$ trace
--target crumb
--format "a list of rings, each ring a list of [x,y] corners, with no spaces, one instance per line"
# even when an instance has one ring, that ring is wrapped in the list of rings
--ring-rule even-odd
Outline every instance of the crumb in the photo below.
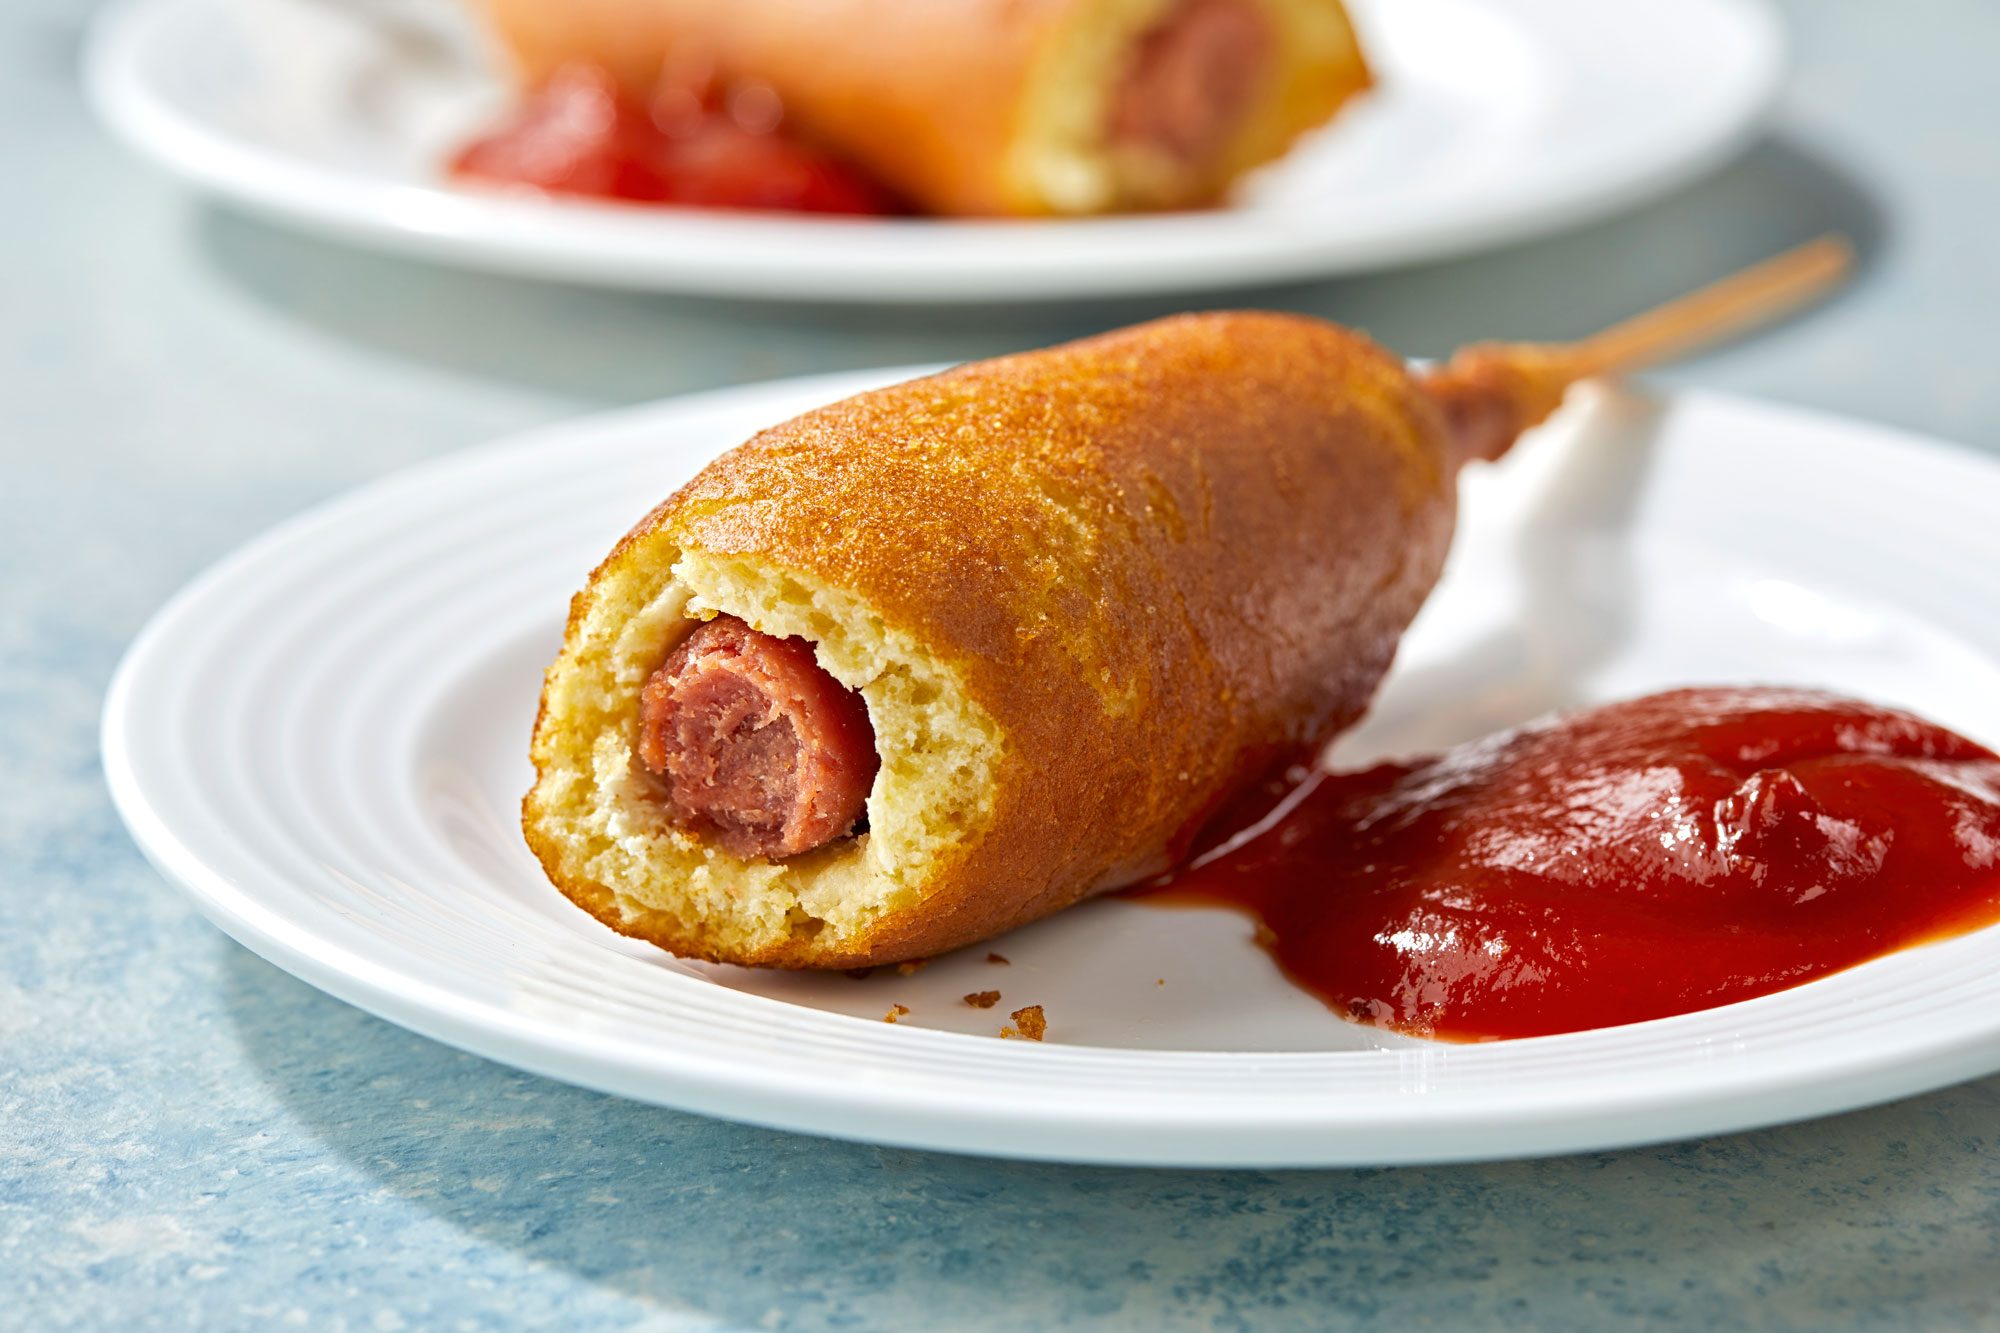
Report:
[[[1047,1027],[1043,1008],[1039,1005],[1031,1005],[1014,1011],[1009,1015],[1014,1021],[1014,1026],[1002,1028],[1001,1037],[1031,1040],[1039,1042],[1043,1040]]]
[[[1164,986],[1165,982],[1163,977],[1156,980],[1156,986]]]
[[[989,952],[986,957],[986,961],[991,964],[1008,965],[1010,960],[1004,956],[996,952]]]
[[[966,994],[963,998],[965,1004],[980,1009],[991,1009],[1001,997],[1001,993],[997,989]]]
[[[887,1023],[896,1023],[902,1017],[907,1015],[911,1012],[908,1006],[900,1004],[893,1004],[890,1009],[885,1015],[883,1021]]]
[[[899,975],[906,976],[912,975],[928,965],[931,960],[927,958],[920,958],[900,962],[894,966]]]
[[[845,975],[852,979],[859,980],[864,980],[870,977],[875,969],[871,967],[845,969]]]

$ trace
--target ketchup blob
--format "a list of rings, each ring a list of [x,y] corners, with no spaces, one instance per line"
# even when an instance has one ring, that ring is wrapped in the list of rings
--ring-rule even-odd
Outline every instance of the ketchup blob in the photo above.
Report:
[[[900,212],[889,195],[854,168],[788,134],[776,94],[760,83],[725,84],[707,75],[663,81],[647,102],[628,95],[601,69],[587,65],[566,66],[520,103],[508,121],[462,150],[450,167],[459,178],[573,196],[708,208],[869,215]]]
[[[2000,922],[2000,755],[1907,713],[1806,690],[1710,687],[1675,691],[1544,721],[1434,756],[1347,773],[1313,772],[1216,849],[1136,896],[1242,908],[1262,924],[1257,936],[1287,974],[1343,1015],[1415,1035],[1461,1041],[1566,1033],[1689,1012],[1784,989],[1905,947]]]

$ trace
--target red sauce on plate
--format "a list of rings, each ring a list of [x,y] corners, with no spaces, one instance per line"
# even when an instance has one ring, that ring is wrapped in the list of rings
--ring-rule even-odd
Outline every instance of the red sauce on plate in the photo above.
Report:
[[[507,122],[466,146],[450,164],[460,179],[573,196],[708,208],[844,214],[886,214],[901,211],[887,193],[854,168],[787,132],[777,95],[759,83],[724,84],[710,77],[664,80],[647,102],[628,95],[601,69],[580,65],[565,68],[522,101]]]
[[[2000,922],[2000,756],[1915,716],[1821,693],[1786,689],[1713,688],[1675,691],[1556,718],[1426,758],[1347,773],[1318,772],[1226,827],[1244,830],[1138,896],[1242,908],[1260,921],[1259,939],[1292,978],[1350,1017],[1414,1034],[1462,1041],[1522,1037],[1598,1028],[1698,1010],[1787,988],[1908,946]]]

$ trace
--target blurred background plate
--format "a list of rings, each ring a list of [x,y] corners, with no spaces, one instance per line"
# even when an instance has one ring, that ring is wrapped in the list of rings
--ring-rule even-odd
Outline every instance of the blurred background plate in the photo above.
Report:
[[[1725,1131],[1854,1107],[2000,1069],[2000,927],[1901,952],[1779,994],[1654,1022],[1522,1041],[1447,1046],[1347,1023],[1286,983],[1235,914],[1099,900],[993,941],[1006,967],[975,946],[907,975],[786,974],[686,962],[612,933],[550,888],[518,831],[529,729],[571,592],[637,515],[716,453],[776,419],[910,372],[874,372],[754,385],[576,422],[410,471],[294,520],[231,557],[164,608],[131,648],[106,701],[103,762],[118,808],[147,856],[238,941],[320,988],[417,1031],[518,1067],[646,1101],[819,1134],[962,1152],[1135,1164],[1295,1166],[1429,1161],[1577,1151]],[[2000,559],[2000,465],[1856,423],[1719,396],[1588,392],[1497,466],[1469,474],[1453,557],[1365,724],[1340,742],[1349,763],[1468,740],[1548,711],[1690,683],[1770,681],[1822,686],[1918,711],[1989,745],[2000,743],[2000,630],[1989,588]],[[996,1039],[1012,1008],[1045,1006],[1047,1044]],[[962,995],[1000,989],[994,1010],[969,1008]]]
[[[1567,227],[1658,195],[1728,158],[1754,135],[1781,79],[1783,43],[1777,22],[1758,0],[1359,0],[1350,5],[1382,87],[1244,185],[1232,206],[1204,213],[1057,221],[862,220],[738,214],[493,197],[449,188],[439,174],[447,154],[504,108],[508,97],[467,18],[447,0],[130,0],[102,16],[87,52],[87,78],[98,112],[134,147],[207,190],[248,209],[334,237],[450,263],[599,285],[744,297],[896,302],[1050,299],[1201,290],[1372,270],[1490,247]]]

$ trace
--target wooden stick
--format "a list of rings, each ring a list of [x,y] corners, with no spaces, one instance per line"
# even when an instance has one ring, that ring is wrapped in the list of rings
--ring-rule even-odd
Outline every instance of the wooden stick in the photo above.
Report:
[[[1840,236],[1823,236],[1811,242],[1576,342],[1483,342],[1462,348],[1444,364],[1422,376],[1422,383],[1441,409],[1458,447],[1458,461],[1499,458],[1523,432],[1547,420],[1573,384],[1596,374],[1616,374],[1649,366],[1779,315],[1831,289],[1846,273],[1855,254]]]
[[[1445,365],[1422,376],[1422,383],[1443,411],[1462,460],[1499,458],[1519,435],[1548,418],[1574,383],[1594,376],[1623,373],[1656,364],[1771,319],[1831,289],[1849,269],[1853,253],[1844,239],[1828,235],[1579,341],[1568,343],[1487,343],[1461,349]]]
[[[1854,255],[1845,238],[1828,234],[1579,341],[1549,348],[1575,378],[1624,373],[1664,362],[1774,318],[1828,292],[1847,274]]]

